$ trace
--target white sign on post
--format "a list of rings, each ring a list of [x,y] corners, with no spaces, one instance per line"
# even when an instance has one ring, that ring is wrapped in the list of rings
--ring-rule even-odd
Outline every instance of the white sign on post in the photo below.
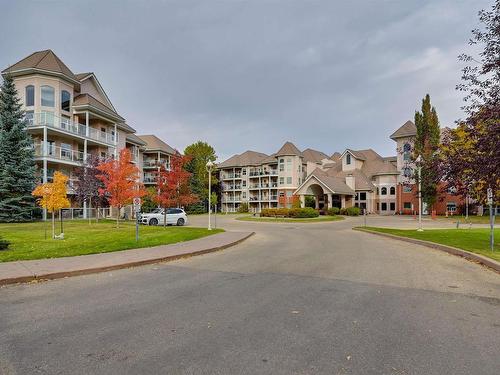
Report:
[[[133,199],[134,211],[139,212],[141,208],[141,199],[137,197]]]
[[[493,203],[493,193],[492,188],[488,188],[487,191],[487,201],[488,205],[492,205]]]

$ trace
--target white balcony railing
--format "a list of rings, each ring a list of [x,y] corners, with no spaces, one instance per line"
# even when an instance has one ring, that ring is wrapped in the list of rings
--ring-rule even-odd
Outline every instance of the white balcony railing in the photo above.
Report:
[[[35,157],[48,157],[64,161],[68,161],[78,163],[83,163],[84,159],[84,153],[79,151],[75,151],[71,149],[63,147],[57,146],[52,146],[49,144],[47,144],[47,149],[45,153],[43,149],[43,144],[38,143],[34,145]]]
[[[47,126],[55,129],[59,129],[69,133],[101,142],[113,145],[115,140],[113,134],[89,127],[88,129],[88,133],[85,125],[74,122],[67,118],[57,116],[50,112],[31,113],[29,112],[25,114],[29,127],[43,126]]]

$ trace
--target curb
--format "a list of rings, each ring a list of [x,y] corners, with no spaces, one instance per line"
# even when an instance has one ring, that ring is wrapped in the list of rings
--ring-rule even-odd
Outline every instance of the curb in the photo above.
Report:
[[[37,275],[38,274],[8,278],[4,279],[0,279],[0,286],[12,284],[55,279],[84,275],[110,271],[152,264],[177,260],[219,251],[232,247],[241,243],[255,234],[255,232],[250,232],[245,236],[233,242],[229,243],[223,245],[195,251],[190,253],[186,253],[171,255],[163,257],[147,259],[108,266],[88,268],[84,269],[71,271],[50,273]]]
[[[383,237],[395,239],[401,241],[424,246],[434,249],[446,252],[453,255],[461,257],[473,262],[478,263],[500,273],[500,263],[494,260],[487,257],[464,250],[457,248],[428,241],[398,236],[396,235],[374,231],[360,227],[355,227],[351,229],[358,231],[378,235]]]

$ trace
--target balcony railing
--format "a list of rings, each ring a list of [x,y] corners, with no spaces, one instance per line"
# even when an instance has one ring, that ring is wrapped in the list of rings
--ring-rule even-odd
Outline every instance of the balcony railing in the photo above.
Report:
[[[250,177],[267,176],[273,176],[278,175],[278,171],[276,170],[265,170],[263,171],[250,171],[249,174]]]
[[[79,151],[75,151],[71,149],[63,147],[47,145],[47,149],[44,154],[43,145],[44,144],[38,143],[34,145],[35,157],[48,157],[57,159],[67,161],[78,163],[83,163],[84,159],[84,153]]]
[[[157,168],[163,165],[168,170],[170,170],[170,165],[167,160],[161,159],[160,159],[159,163],[157,159],[149,159],[143,161],[143,168]]]
[[[67,118],[59,117],[50,112],[30,113],[26,113],[26,119],[29,127],[43,126],[47,126],[55,129],[59,129],[69,133],[101,142],[113,145],[115,140],[112,134],[93,128],[89,127],[87,132],[87,127],[83,124],[76,123]]]
[[[145,176],[143,180],[144,183],[156,183],[156,176]]]

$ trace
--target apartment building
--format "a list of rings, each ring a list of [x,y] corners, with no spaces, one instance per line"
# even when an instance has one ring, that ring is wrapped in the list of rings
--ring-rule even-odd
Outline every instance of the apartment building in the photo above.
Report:
[[[218,165],[219,177],[222,192],[221,203],[222,212],[236,212],[242,203],[248,203],[250,212],[258,212],[265,208],[289,207],[292,205],[293,193],[304,180],[306,174],[307,164],[301,151],[292,142],[286,142],[277,152],[270,155],[253,151],[248,151],[230,158]]]
[[[137,137],[144,142],[144,148],[142,151],[142,158],[143,182],[146,187],[156,184],[156,177],[162,165],[169,171],[171,166],[171,158],[179,152],[173,148],[155,135],[140,135]]]
[[[13,78],[28,121],[28,132],[33,138],[38,182],[50,182],[55,171],[64,172],[69,178],[68,194],[73,207],[77,207],[72,186],[75,180],[72,172],[85,161],[88,155],[95,155],[103,158],[116,157],[121,149],[126,148],[131,152],[132,161],[139,168],[141,178],[146,184],[150,183],[150,175],[142,173],[144,162],[148,171],[153,167],[153,160],[169,163],[174,150],[159,138],[149,135],[138,137],[135,131],[117,111],[94,73],[75,73],[51,50],[37,51],[2,71],[2,75],[10,74]]]
[[[413,178],[415,167],[411,160],[416,129],[412,121],[408,121],[389,137],[396,142],[396,156],[383,157],[371,149],[357,150],[347,149],[342,153],[337,152],[329,156],[323,152],[311,149],[300,151],[289,141],[275,154],[270,156],[252,151],[233,156],[219,165],[222,196],[222,211],[233,212],[244,202],[248,203],[251,212],[259,212],[262,208],[273,207],[289,207],[298,196],[303,207],[307,196],[314,197],[316,208],[321,210],[336,207],[341,208],[355,206],[365,209],[369,213],[377,213],[383,215],[415,213],[418,209],[415,182]],[[448,192],[443,192],[435,208],[439,214],[456,211],[461,203],[459,198]]]

